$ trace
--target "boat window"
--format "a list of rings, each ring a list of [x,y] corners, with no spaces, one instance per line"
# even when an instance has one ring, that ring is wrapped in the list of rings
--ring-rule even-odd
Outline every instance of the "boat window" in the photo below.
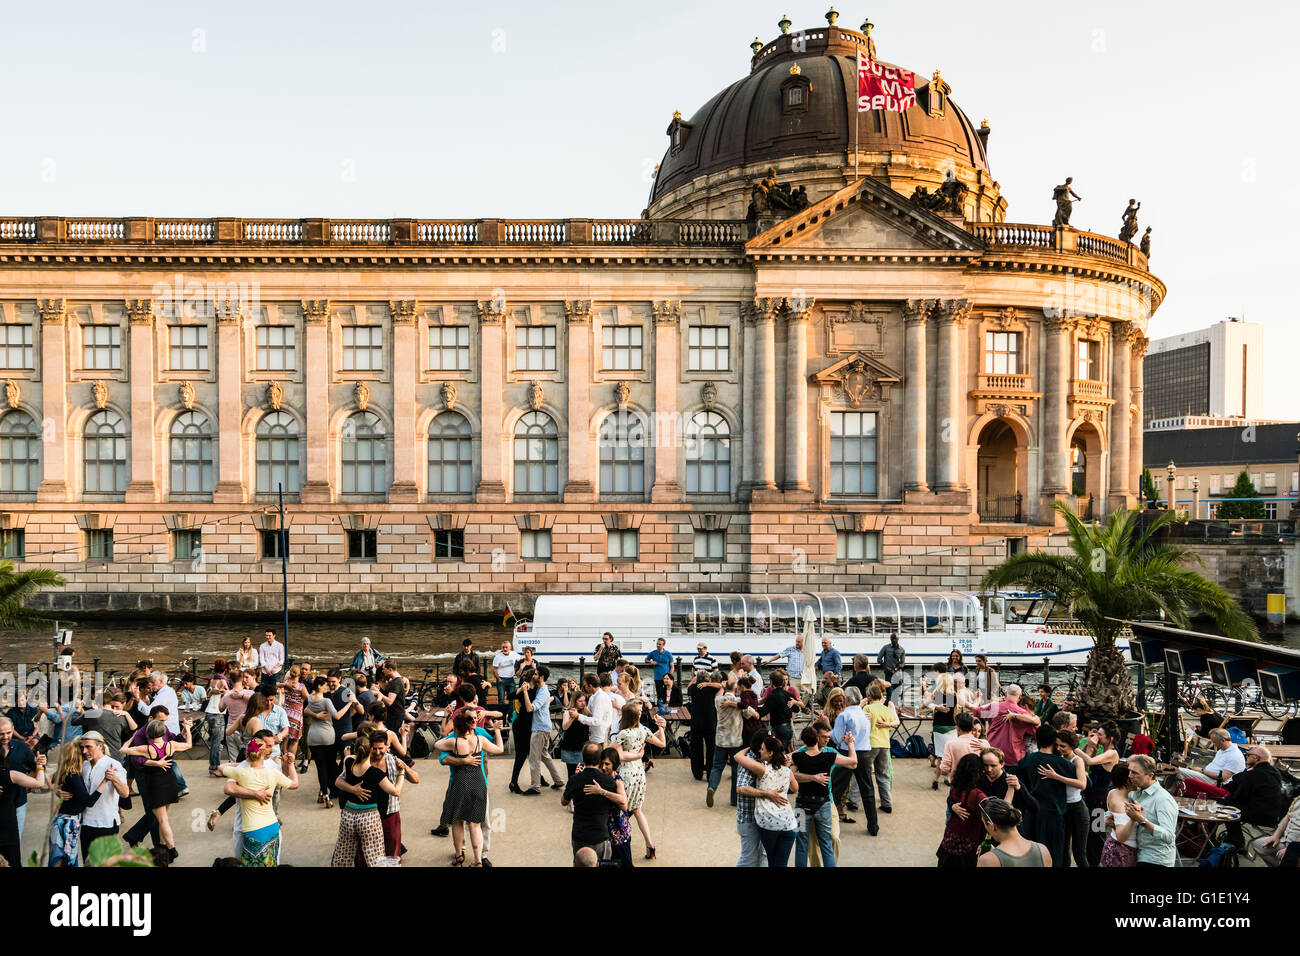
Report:
[[[902,595],[897,598],[898,602],[902,629],[904,633],[923,634],[927,630],[924,618],[924,605],[920,598],[910,595]]]
[[[1028,597],[1020,597],[1018,598],[1008,598],[1006,602],[1006,613],[1008,622],[1021,623],[1026,623],[1034,607],[1039,603],[1039,599]]]
[[[856,634],[871,634],[873,630],[873,611],[878,610],[879,606],[870,596],[863,595],[848,597],[846,600],[850,632]],[[881,621],[875,620],[875,626],[879,626]]]
[[[745,632],[745,622],[744,603],[743,599],[737,596],[722,596],[720,599],[722,619],[722,632],[735,634]]]
[[[748,632],[756,634],[770,634],[772,626],[772,616],[771,603],[766,595],[746,595],[745,599],[747,616]]]
[[[773,633],[785,636],[792,635],[801,630],[802,626],[798,618],[795,603],[792,597],[787,596],[773,595],[771,599],[773,619]]]
[[[925,630],[930,633],[943,632],[952,632],[952,612],[951,603],[945,596],[925,596],[921,599],[924,611]]]
[[[1026,623],[1033,624],[1041,624],[1046,622],[1051,615],[1054,605],[1054,598],[1039,598],[1034,603],[1026,615]]]
[[[698,595],[695,600],[696,606],[695,618],[696,622],[696,634],[715,634],[720,633],[720,623],[719,602],[717,597],[713,595]]]
[[[848,606],[844,595],[821,595],[823,610],[823,617],[822,621],[824,633],[835,635],[844,635],[848,633]]]
[[[887,636],[893,633],[898,633],[902,631],[900,618],[899,601],[895,595],[886,594],[875,597],[875,620],[876,636]]]
[[[691,633],[693,629],[692,621],[694,601],[690,596],[673,596],[670,601],[670,630],[674,633]]]
[[[797,629],[802,632],[808,611],[812,612],[815,629],[820,629],[822,624],[822,607],[821,602],[817,596],[808,594],[799,594],[794,596],[797,612]]]

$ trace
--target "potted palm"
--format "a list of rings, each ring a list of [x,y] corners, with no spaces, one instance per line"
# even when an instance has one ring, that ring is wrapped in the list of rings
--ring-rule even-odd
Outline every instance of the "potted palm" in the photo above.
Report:
[[[981,585],[987,589],[1020,586],[1051,591],[1094,640],[1075,699],[1081,714],[1088,718],[1127,721],[1137,717],[1135,691],[1123,653],[1115,645],[1124,621],[1161,616],[1180,627],[1186,627],[1193,611],[1207,614],[1226,636],[1247,641],[1259,636],[1255,623],[1224,589],[1189,566],[1202,563],[1191,549],[1155,541],[1163,528],[1177,519],[1174,510],[1143,514],[1135,508],[1113,512],[1103,524],[1083,522],[1066,503],[1058,501],[1052,506],[1063,517],[1069,533],[1068,548],[1063,554],[1038,551],[1015,554],[986,574]]]

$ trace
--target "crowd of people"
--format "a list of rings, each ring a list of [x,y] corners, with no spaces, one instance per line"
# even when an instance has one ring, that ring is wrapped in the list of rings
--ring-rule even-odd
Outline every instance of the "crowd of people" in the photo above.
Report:
[[[661,641],[638,665],[624,655],[611,632],[603,634],[582,677],[554,680],[548,667],[504,640],[488,660],[467,640],[433,695],[434,715],[416,713],[410,680],[365,637],[347,667],[317,671],[306,661],[289,661],[273,629],[257,647],[249,639],[206,674],[184,673],[174,685],[166,673],[145,665],[96,703],[78,697],[57,707],[19,698],[0,722],[0,858],[16,866],[30,791],[54,792],[46,855],[49,866],[78,866],[98,836],[117,833],[137,801],[140,815],[120,836],[132,847],[151,842],[156,865],[170,865],[180,854],[169,811],[190,792],[177,757],[197,744],[202,728],[210,776],[221,779],[224,802],[205,816],[209,831],[232,812],[231,853],[223,865],[275,867],[282,857],[281,793],[300,789],[300,775],[313,767],[317,806],[339,813],[331,866],[398,866],[404,852],[400,800],[420,779],[414,755],[424,749],[448,771],[435,837],[450,837],[452,865],[491,866],[490,758],[512,749],[509,798],[558,794],[556,819],[568,827],[574,865],[633,867],[638,835],[644,861],[659,858],[647,805],[655,759],[675,743],[687,756],[705,808],[716,807],[725,774],[739,837],[737,866],[837,866],[843,838],[862,813],[865,836],[878,837],[895,802],[893,764],[906,653],[895,635],[872,662],[863,654],[844,661],[828,637],[810,654],[802,637],[765,661],[735,652],[719,661],[702,642],[693,657],[677,661]],[[1162,777],[1145,735],[1128,741],[1112,722],[1079,726],[1071,701],[1058,706],[1046,684],[1031,701],[1018,684],[1003,684],[983,653],[968,667],[957,649],[920,687],[932,719],[930,787],[947,789],[937,857],[938,866],[1119,867],[1174,865],[1179,809],[1169,789],[1212,796],[1243,811],[1223,828],[1225,839],[1245,850],[1243,824],[1255,827],[1252,849],[1270,862],[1294,867],[1300,857],[1300,804],[1282,804],[1282,776],[1266,747],[1240,748],[1224,729],[1205,727],[1212,759]],[[673,676],[677,664],[691,675],[683,687]],[[682,726],[678,736],[668,732],[669,715]]]

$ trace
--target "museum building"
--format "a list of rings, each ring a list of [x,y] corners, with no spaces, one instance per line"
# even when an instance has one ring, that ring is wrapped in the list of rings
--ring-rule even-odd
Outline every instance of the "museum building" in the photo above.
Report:
[[[858,52],[875,41],[828,18],[828,24],[753,43],[748,73],[687,117],[673,113],[646,211],[635,220],[327,220],[0,217],[0,542],[10,561],[58,569],[68,585],[40,597],[55,610],[259,611],[280,606],[282,543],[287,539],[290,606],[300,610],[406,611],[524,609],[539,591],[967,589],[1010,550],[1039,542],[1057,523],[1050,505],[1059,499],[1096,518],[1135,502],[1142,456],[1142,371],[1148,323],[1165,290],[1133,243],[1057,225],[1013,224],[989,163],[990,124],[972,125],[940,74],[918,78],[916,104],[903,112],[856,112]]]

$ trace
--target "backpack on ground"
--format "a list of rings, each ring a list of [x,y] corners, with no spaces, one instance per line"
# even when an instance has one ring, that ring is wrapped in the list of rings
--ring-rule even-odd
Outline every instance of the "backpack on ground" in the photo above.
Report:
[[[1235,867],[1239,866],[1238,851],[1234,844],[1226,842],[1213,847],[1199,864],[1200,867],[1222,868]]]

